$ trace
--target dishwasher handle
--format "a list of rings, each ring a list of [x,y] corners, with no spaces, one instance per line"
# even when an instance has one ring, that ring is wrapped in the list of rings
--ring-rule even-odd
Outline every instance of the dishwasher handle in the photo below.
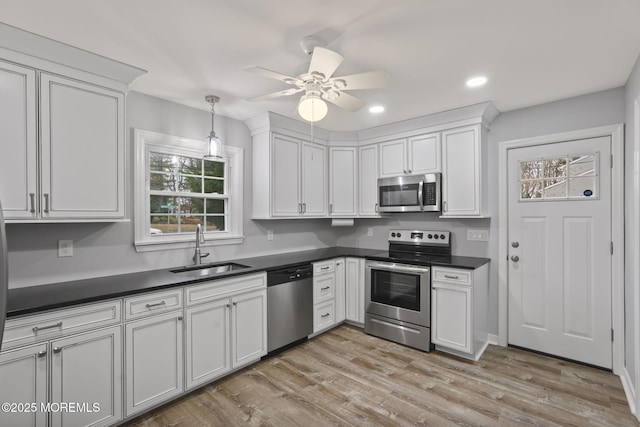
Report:
[[[305,264],[301,265],[291,266],[276,270],[267,271],[267,286],[272,286],[284,283],[298,281],[308,279],[313,277],[313,266],[310,264]]]

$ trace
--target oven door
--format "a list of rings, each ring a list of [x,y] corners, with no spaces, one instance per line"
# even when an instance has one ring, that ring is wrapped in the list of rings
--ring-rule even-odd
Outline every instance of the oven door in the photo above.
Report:
[[[365,312],[426,327],[430,327],[430,268],[418,266],[374,261],[367,261],[365,273]]]

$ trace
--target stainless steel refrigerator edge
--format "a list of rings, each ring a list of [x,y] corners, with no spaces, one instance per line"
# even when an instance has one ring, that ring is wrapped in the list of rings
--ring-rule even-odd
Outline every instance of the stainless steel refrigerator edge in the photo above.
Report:
[[[0,349],[1,349],[5,323],[8,285],[8,271],[7,248],[5,229],[5,226],[2,211],[2,205],[0,201]]]

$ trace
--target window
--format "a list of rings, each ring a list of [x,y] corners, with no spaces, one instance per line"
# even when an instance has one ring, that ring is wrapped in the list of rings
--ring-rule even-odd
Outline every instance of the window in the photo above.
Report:
[[[197,225],[201,225],[205,238],[205,245],[241,243],[242,239],[242,207],[243,149],[226,146],[222,160],[202,160],[202,142],[140,130],[135,130],[136,145],[135,220],[136,250],[141,251],[192,246]]]
[[[599,164],[598,159],[598,153],[579,156],[524,161],[520,161],[520,201],[547,200],[575,200],[598,199],[599,194],[598,189],[599,184],[598,175]]]

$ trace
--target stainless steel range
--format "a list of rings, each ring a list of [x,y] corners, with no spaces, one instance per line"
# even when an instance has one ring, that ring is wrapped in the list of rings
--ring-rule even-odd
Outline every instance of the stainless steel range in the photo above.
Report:
[[[430,266],[432,261],[451,256],[450,231],[389,230],[389,251],[370,258],[366,261],[365,274],[365,332],[389,340],[427,351],[432,349],[430,336],[431,288]]]

